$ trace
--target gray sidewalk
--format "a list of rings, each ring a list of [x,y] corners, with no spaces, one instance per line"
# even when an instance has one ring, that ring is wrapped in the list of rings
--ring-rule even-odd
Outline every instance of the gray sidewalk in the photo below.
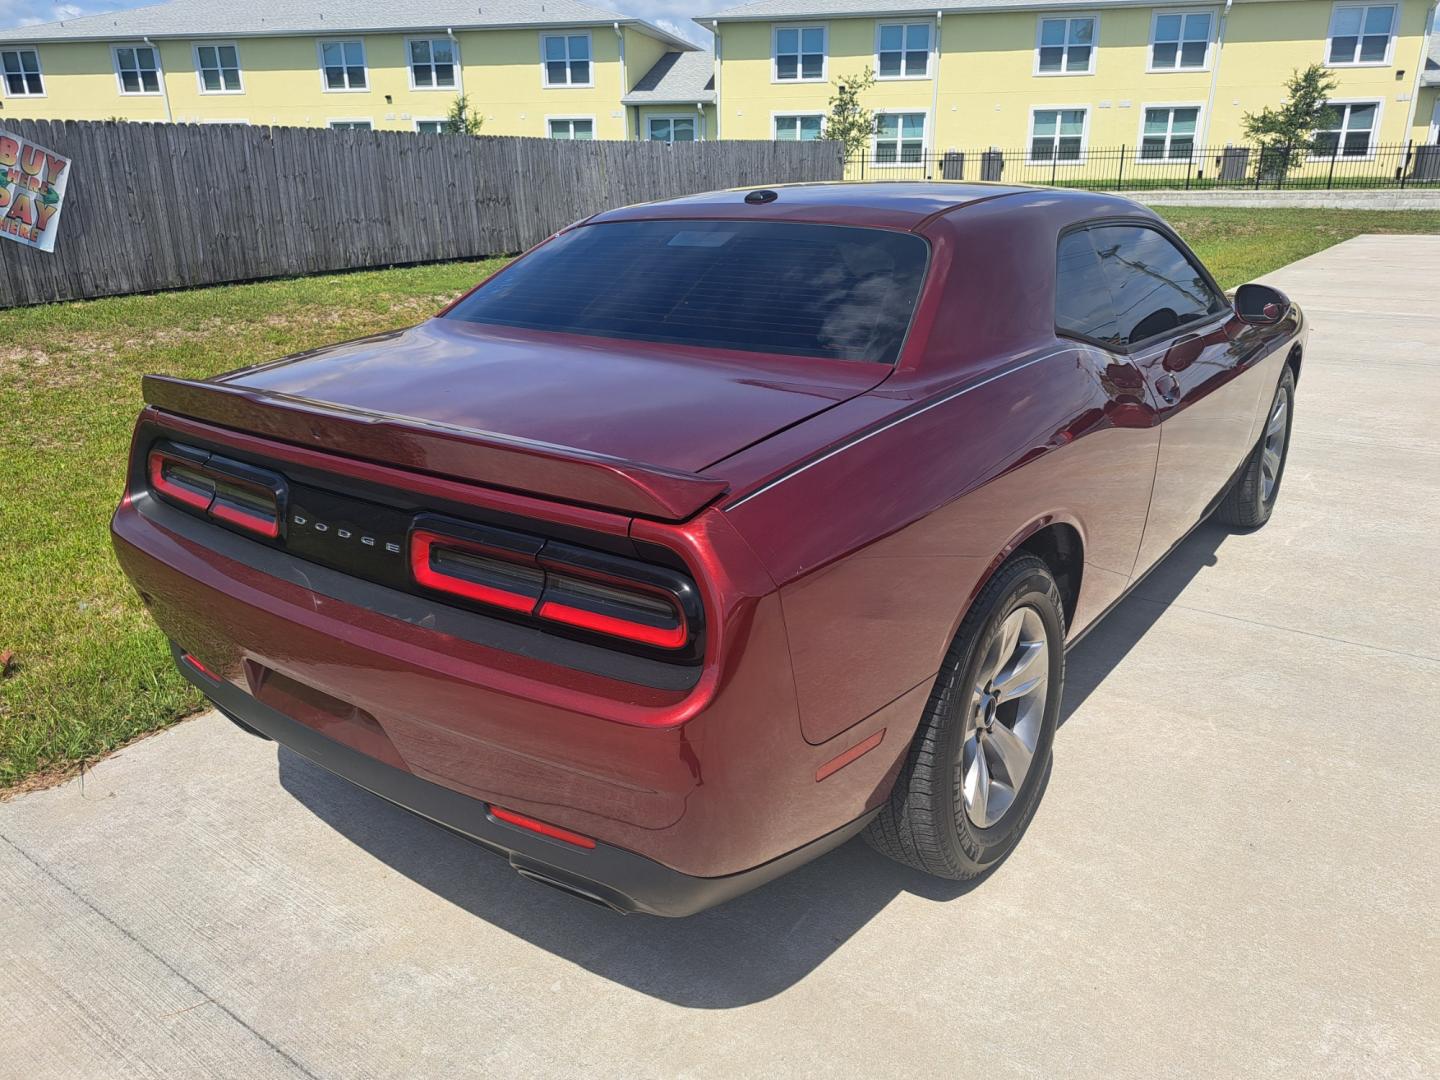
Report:
[[[1299,385],[1292,457],[1273,522],[1250,536],[1204,526],[1074,652],[1050,789],[1019,851],[976,889],[915,876],[854,843],[756,893],[687,921],[621,918],[522,881],[501,861],[207,715],[128,749],[71,784],[0,805],[0,1074],[17,1077],[266,1076],[759,1076],[1434,1077],[1440,1072],[1440,620],[1434,576],[1440,560],[1440,237],[1360,237],[1270,276],[1304,305],[1314,326]]]

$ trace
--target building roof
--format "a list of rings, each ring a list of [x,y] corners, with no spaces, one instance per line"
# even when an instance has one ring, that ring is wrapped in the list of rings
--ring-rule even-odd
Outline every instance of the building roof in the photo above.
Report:
[[[937,12],[954,12],[1000,10],[1046,10],[1072,8],[1090,10],[1100,7],[1153,7],[1184,4],[1189,0],[937,0],[928,4],[920,0],[755,0],[750,3],[727,8],[694,19],[703,25],[716,21],[733,21],[805,18],[833,18],[900,15],[932,16]]]
[[[0,42],[154,38],[241,37],[378,32],[393,32],[559,26],[609,26],[617,22],[638,29],[677,50],[688,51],[699,47],[646,21],[621,16],[615,11],[571,0],[322,0],[173,0],[167,3],[0,30]]]
[[[714,54],[709,50],[687,52],[667,51],[621,100],[626,105],[699,103],[712,103],[716,100],[714,82]]]
[[[1423,85],[1440,85],[1440,34],[1432,30],[1429,43],[1429,48],[1421,81]]]

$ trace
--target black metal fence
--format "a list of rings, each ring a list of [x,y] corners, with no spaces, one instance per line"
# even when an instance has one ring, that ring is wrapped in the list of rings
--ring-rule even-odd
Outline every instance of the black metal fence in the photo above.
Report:
[[[1312,190],[1440,187],[1440,145],[1410,144],[1365,146],[1311,148],[1232,146],[1203,148],[1167,146],[1070,147],[1048,145],[1015,149],[951,150],[935,155],[900,148],[898,154],[848,158],[845,178],[866,180],[933,179],[997,181],[1114,191],[1244,189],[1269,190]]]

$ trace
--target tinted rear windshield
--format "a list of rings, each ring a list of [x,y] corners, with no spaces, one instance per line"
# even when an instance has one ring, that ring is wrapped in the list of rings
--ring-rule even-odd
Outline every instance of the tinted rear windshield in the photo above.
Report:
[[[593,336],[894,364],[912,315],[927,261],[928,244],[913,234],[867,228],[771,222],[699,221],[639,221],[587,225],[555,239],[505,271],[457,305],[447,317],[468,321]]]

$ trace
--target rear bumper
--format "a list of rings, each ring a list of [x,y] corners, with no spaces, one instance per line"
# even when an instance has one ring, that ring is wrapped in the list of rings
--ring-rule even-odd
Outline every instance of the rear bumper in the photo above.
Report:
[[[337,742],[292,719],[228,682],[208,680],[180,659],[179,650],[172,646],[179,671],[231,720],[250,733],[269,738],[344,779],[414,813],[477,842],[506,858],[518,873],[621,912],[677,917],[693,914],[747,892],[840,845],[860,832],[878,811],[874,810],[799,848],[746,871],[718,877],[693,877],[627,850],[598,841],[592,850],[534,834],[493,817],[485,802],[425,780]]]

